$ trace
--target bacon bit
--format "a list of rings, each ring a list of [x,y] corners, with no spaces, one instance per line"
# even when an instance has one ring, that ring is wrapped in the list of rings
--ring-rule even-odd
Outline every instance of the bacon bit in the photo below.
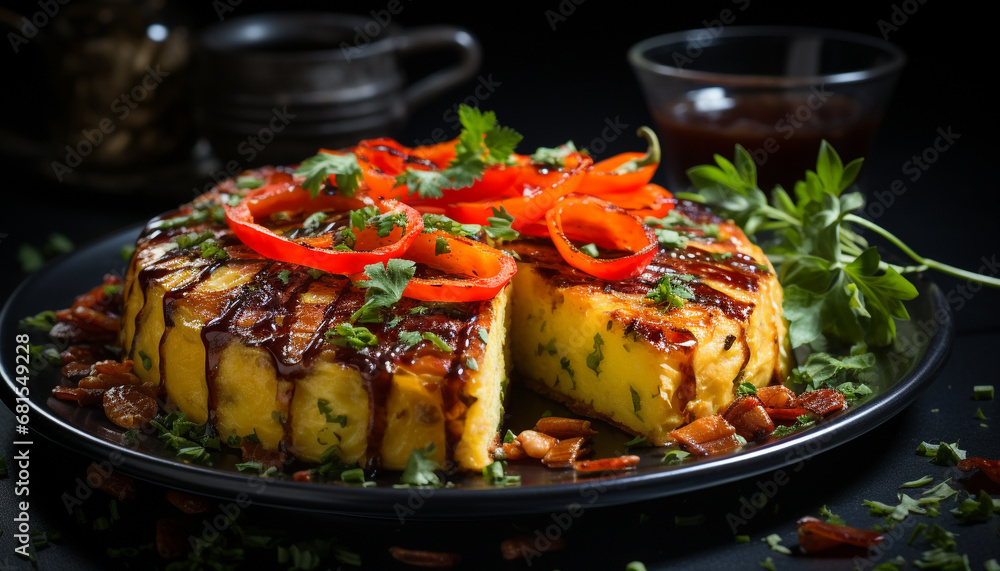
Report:
[[[536,430],[553,437],[560,439],[580,437],[589,437],[596,433],[591,427],[591,422],[587,420],[561,417],[546,417],[538,420],[535,427]]]
[[[736,433],[736,429],[720,415],[716,414],[703,417],[671,432],[670,436],[676,439],[684,449],[693,454],[700,455],[713,455],[733,450],[740,447],[742,443]]]
[[[533,555],[564,549],[567,543],[562,538],[548,539],[543,543],[536,542],[536,539],[530,536],[514,536],[502,542],[500,547],[502,556],[505,560],[514,560],[522,558],[527,558]]]
[[[86,470],[86,479],[88,483],[98,488],[121,501],[133,499],[137,496],[137,489],[133,479],[111,469],[106,471],[95,463],[91,463]]]
[[[89,364],[82,362],[71,362],[64,365],[61,370],[61,374],[68,379],[78,381],[89,375],[91,371],[91,367]]]
[[[572,465],[575,470],[582,472],[592,472],[629,469],[634,467],[639,463],[640,459],[637,455],[627,455],[617,457],[592,460],[573,461]]]
[[[807,409],[801,407],[787,408],[778,408],[766,407],[765,410],[770,417],[771,418],[776,421],[794,421],[800,416],[810,413]]]
[[[54,339],[64,341],[69,344],[113,340],[117,335],[120,328],[120,314],[123,297],[120,291],[110,295],[106,292],[109,286],[119,286],[123,283],[121,278],[110,274],[105,276],[102,284],[77,297],[70,308],[55,311],[56,322],[49,335]]]
[[[590,450],[584,446],[588,438],[581,436],[580,437],[568,438],[558,441],[542,459],[543,464],[550,468],[561,468],[570,467],[571,464]]]
[[[79,388],[92,389],[108,389],[119,386],[134,386],[140,389],[149,396],[155,398],[159,387],[152,385],[143,385],[142,380],[132,373],[133,361],[129,360],[122,362],[111,360],[105,360],[92,364],[90,374],[78,382]]]
[[[975,457],[962,460],[957,465],[960,470],[967,472],[971,471],[978,467],[989,479],[1000,485],[1000,461],[986,458]]]
[[[756,395],[765,408],[793,408],[798,407],[797,398],[793,391],[782,385],[773,385],[756,389]]]
[[[208,499],[204,497],[176,490],[168,490],[166,493],[166,500],[185,514],[195,514],[207,512],[210,508],[210,503]]]
[[[872,547],[880,544],[885,539],[882,534],[874,531],[832,524],[820,520],[814,517],[808,516],[797,520],[798,534],[800,547],[806,552],[815,552],[846,544],[859,547]]]
[[[556,438],[543,433],[531,430],[524,430],[516,438],[523,448],[526,454],[531,457],[540,459],[544,457],[557,442]]]
[[[139,388],[132,386],[116,386],[105,391],[103,397],[103,406],[105,414],[111,422],[123,428],[130,428],[144,425],[157,415],[158,405],[156,401],[145,393]]]
[[[813,391],[805,392],[798,396],[798,404],[809,411],[819,416],[825,416],[833,412],[843,409],[846,403],[844,395],[836,390],[830,389],[820,389]]]
[[[311,475],[310,470],[301,470],[293,473],[293,480],[297,482],[311,482]]]
[[[461,560],[461,555],[453,553],[418,550],[408,549],[396,546],[391,546],[389,551],[393,558],[406,564],[418,567],[443,569],[455,567]]]
[[[86,365],[89,370],[89,364],[96,362],[106,354],[104,346],[100,344],[79,344],[68,347],[60,353],[60,358],[64,364],[79,363]]]
[[[515,440],[514,442],[501,444],[505,460],[520,460],[526,458],[527,455],[519,442]]]
[[[103,389],[84,389],[73,387],[67,387],[57,386],[52,389],[53,396],[61,400],[74,401],[81,406],[93,406],[103,403]]]
[[[760,440],[765,438],[773,432],[774,424],[757,397],[751,395],[747,395],[738,398],[730,404],[722,415],[725,420],[734,426],[737,434],[748,440]]]
[[[184,522],[175,518],[160,518],[156,523],[156,537],[155,541],[158,553],[163,559],[173,559],[184,555],[189,551],[189,546],[186,537],[188,533]]]

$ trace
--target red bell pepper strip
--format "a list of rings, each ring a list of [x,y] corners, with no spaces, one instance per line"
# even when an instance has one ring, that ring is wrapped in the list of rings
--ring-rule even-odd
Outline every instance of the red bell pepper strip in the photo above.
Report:
[[[634,152],[623,153],[598,162],[591,170],[587,178],[578,190],[579,193],[600,196],[630,191],[648,184],[652,178],[661,160],[661,153],[657,137],[652,130],[644,126],[639,128],[637,133],[648,141],[648,148],[645,154]]]
[[[575,268],[605,280],[621,280],[636,277],[646,268],[658,251],[658,242],[652,229],[644,225],[641,220],[609,202],[595,197],[579,195],[571,195],[560,200],[545,214],[550,236],[564,260]],[[627,253],[616,257],[592,257],[578,248],[573,242],[592,243],[607,250]]]
[[[960,461],[957,466],[959,470],[967,472],[973,470],[977,467],[991,480],[1000,485],[1000,460],[996,460],[976,457],[974,458],[968,458]]]
[[[321,194],[315,198],[298,186],[286,183],[278,183],[254,190],[237,206],[224,205],[226,221],[233,233],[250,248],[262,255],[272,259],[303,265],[336,274],[351,274],[363,270],[366,265],[401,256],[423,230],[422,216],[409,206],[390,200],[375,202],[369,198],[347,197],[341,195]],[[378,237],[374,229],[358,230],[354,251],[336,250],[325,246],[332,246],[332,237],[326,236],[291,239],[275,233],[255,220],[280,212],[311,213],[326,211],[345,212],[375,205],[382,214],[401,212],[405,215],[405,228],[395,227],[388,236]]]
[[[507,285],[517,270],[515,259],[481,242],[439,231],[420,233],[401,257],[418,263],[417,275],[409,281],[403,293],[407,298],[430,301],[479,301],[492,299]]]
[[[828,523],[810,516],[799,519],[797,524],[799,543],[804,552],[815,552],[846,544],[859,547],[872,547],[880,544],[884,539],[884,535],[878,532],[846,526]]]

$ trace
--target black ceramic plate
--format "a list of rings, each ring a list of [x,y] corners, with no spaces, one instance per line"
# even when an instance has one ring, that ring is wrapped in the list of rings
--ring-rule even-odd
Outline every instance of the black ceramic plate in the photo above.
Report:
[[[918,282],[919,297],[908,305],[912,320],[900,324],[897,345],[879,354],[879,379],[872,384],[876,393],[864,402],[795,435],[725,455],[684,461],[673,466],[661,463],[665,448],[632,449],[643,459],[636,469],[622,472],[582,475],[570,470],[551,470],[535,462],[511,463],[509,473],[522,476],[520,487],[491,487],[478,475],[449,474],[454,487],[435,489],[394,489],[399,474],[387,473],[375,477],[377,485],[370,487],[339,484],[322,485],[249,476],[234,470],[233,464],[239,461],[235,454],[218,454],[212,467],[183,463],[164,450],[154,434],[126,444],[123,431],[105,420],[102,409],[83,408],[50,397],[51,388],[60,382],[57,370],[29,366],[28,398],[30,429],[74,451],[85,453],[100,462],[109,462],[130,475],[163,485],[211,495],[279,507],[386,518],[467,518],[542,513],[577,504],[585,507],[628,503],[708,487],[796,464],[812,456],[855,439],[898,413],[929,385],[946,358],[953,336],[952,320],[939,290],[928,282]],[[47,309],[69,307],[74,296],[98,284],[105,273],[122,270],[121,247],[133,244],[139,230],[138,226],[117,233],[50,264],[23,283],[9,299],[0,315],[0,364],[4,378],[3,399],[12,410],[19,387],[18,354],[22,331],[17,330],[19,319]],[[571,415],[558,404],[514,388],[507,409],[514,412],[505,424],[516,432],[530,427],[547,409],[557,415]],[[595,457],[624,454],[630,436],[608,425],[596,422]],[[49,340],[32,334],[32,343],[43,344]]]

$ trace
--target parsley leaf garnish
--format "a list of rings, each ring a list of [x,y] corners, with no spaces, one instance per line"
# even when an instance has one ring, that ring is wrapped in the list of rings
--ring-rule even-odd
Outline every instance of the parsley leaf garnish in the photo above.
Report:
[[[314,198],[319,194],[331,175],[335,175],[336,188],[347,197],[353,196],[358,189],[362,178],[362,172],[355,155],[351,154],[340,155],[327,153],[320,153],[304,160],[293,174],[307,177],[301,186],[310,192]]]
[[[676,308],[682,307],[686,300],[690,300],[694,299],[694,293],[686,283],[694,281],[694,276],[686,274],[675,274],[671,273],[663,276],[657,283],[656,287],[648,292],[645,297],[652,300],[657,305],[663,305]]]
[[[535,164],[541,164],[556,167],[561,167],[565,166],[565,158],[571,154],[579,151],[571,140],[555,148],[539,147],[530,157],[530,161]]]
[[[896,338],[895,320],[909,319],[903,302],[916,296],[917,290],[903,275],[931,269],[994,287],[1000,287],[1000,279],[966,271],[920,256],[895,236],[876,224],[853,213],[864,205],[864,196],[857,192],[845,192],[854,183],[862,164],[862,158],[844,164],[834,149],[825,140],[820,147],[815,170],[807,171],[803,180],[796,182],[791,193],[777,185],[768,195],[757,186],[756,166],[750,153],[737,145],[733,163],[716,154],[715,165],[700,165],[686,172],[700,194],[685,196],[710,204],[715,212],[733,220],[752,238],[760,231],[768,234],[760,243],[768,257],[778,266],[778,274],[785,292],[784,314],[791,323],[790,336],[794,347],[815,343],[819,346],[837,340],[853,345],[887,346]],[[860,230],[869,231],[893,244],[917,264],[912,266],[887,264],[860,234]]]
[[[370,279],[357,282],[357,286],[365,289],[366,303],[351,316],[351,321],[379,321],[381,317],[381,309],[392,306],[402,298],[402,294],[410,280],[415,275],[415,264],[412,260],[394,259],[388,260],[385,264],[377,263],[365,266],[365,275]]]
[[[492,207],[493,216],[487,218],[489,225],[484,227],[485,233],[491,238],[498,240],[505,240],[509,241],[517,238],[521,235],[516,230],[512,229],[511,225],[514,220],[513,216],[507,212],[503,206]]]
[[[422,215],[424,224],[424,231],[427,232],[435,230],[440,230],[456,236],[464,237],[475,236],[482,232],[483,226],[476,224],[462,224],[444,215],[427,213]]]
[[[435,450],[435,446],[432,442],[426,449],[413,449],[410,454],[406,467],[401,477],[402,484],[420,486],[442,486],[441,480],[435,472],[442,467],[437,462],[431,458]]]
[[[442,198],[444,189],[455,189],[468,187],[481,178],[486,166],[492,164],[506,164],[522,136],[511,129],[498,125],[494,111],[484,112],[464,104],[459,107],[458,114],[462,129],[455,148],[456,156],[445,169],[438,171],[416,170],[410,169],[396,177],[396,184],[407,186],[411,194],[416,193],[422,198]]]

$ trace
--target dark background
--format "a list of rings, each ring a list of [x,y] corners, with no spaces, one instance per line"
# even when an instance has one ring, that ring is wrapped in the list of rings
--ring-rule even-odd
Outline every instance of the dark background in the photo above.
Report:
[[[879,20],[901,24],[887,38],[904,49],[909,58],[867,162],[864,189],[871,197],[886,192],[893,180],[904,179],[908,189],[877,219],[917,251],[974,271],[997,256],[994,160],[997,155],[995,85],[987,83],[997,52],[993,19],[955,2],[879,1],[855,5],[793,2],[581,2],[427,4],[407,1],[393,21],[405,27],[444,23],[467,27],[483,44],[482,74],[500,84],[480,105],[526,136],[521,149],[556,145],[570,138],[582,146],[600,135],[607,119],[618,120],[633,129],[651,121],[638,86],[624,58],[634,42],[660,33],[705,26],[729,8],[737,15],[734,24],[790,24],[838,28],[882,37]],[[779,533],[794,547],[794,520],[825,504],[861,528],[876,523],[860,504],[866,498],[892,503],[898,484],[937,470],[912,454],[920,440],[960,440],[972,453],[997,457],[997,402],[972,403],[971,385],[998,383],[991,357],[1000,338],[998,292],[986,290],[965,296],[962,282],[939,275],[932,278],[950,297],[958,333],[952,358],[934,385],[900,415],[859,440],[809,461],[803,473],[771,503],[777,511],[755,518],[741,533],[751,534],[751,545],[734,545],[723,515],[739,507],[738,497],[754,493],[758,478],[679,498],[586,514],[572,530],[567,551],[539,560],[543,568],[621,568],[632,559],[644,560],[648,567],[757,568],[757,562],[771,555],[778,568],[849,568],[851,553],[832,558],[782,557],[757,541],[769,533]],[[15,255],[22,244],[40,245],[56,230],[81,245],[186,201],[198,180],[174,193],[151,189],[155,184],[115,193],[53,183],[34,163],[9,152],[0,159],[5,178],[0,216],[0,299],[5,299],[23,277]],[[388,544],[457,550],[492,567],[500,561],[489,551],[517,529],[533,530],[539,523],[497,521],[492,524],[392,527],[357,521],[327,521],[322,524],[372,553],[366,561],[380,561]],[[3,79],[1,126],[43,141],[53,88],[45,84],[46,67],[35,42],[15,57],[5,42],[0,48]],[[68,568],[74,559],[105,569],[104,549],[117,543],[97,534],[76,534],[59,505],[35,497],[33,506],[42,525],[63,530],[63,543],[38,554],[42,568]],[[399,139],[406,145],[426,139],[436,128],[451,129],[444,112],[474,93],[478,81],[472,80],[417,109]],[[987,524],[958,529],[946,513],[933,520],[960,534],[958,551],[969,553],[973,569],[1000,553],[997,516]],[[87,461],[48,444],[33,469],[55,491],[67,486]],[[902,165],[932,145],[940,129],[961,135],[915,182],[908,179]],[[171,6],[197,30],[218,21],[212,2]],[[315,8],[319,3],[284,1],[279,4],[244,0],[225,17],[272,10]],[[385,2],[327,3],[321,8],[364,15],[384,9]],[[694,528],[675,528],[672,515],[706,513],[708,525]],[[643,147],[628,132],[610,143],[602,156]],[[13,561],[9,524],[0,522],[0,562]],[[927,547],[918,540],[913,546],[895,545],[883,561],[901,554],[912,561]],[[133,509],[150,530],[156,513],[169,507],[150,502]],[[0,411],[8,466],[11,415]],[[2,6],[29,13],[39,9],[35,2],[4,2]],[[304,521],[294,514],[260,514],[293,525]],[[971,416],[977,405],[991,418],[985,430]],[[5,510],[13,488],[9,479],[0,483]],[[553,31],[545,13],[564,13]],[[412,69],[425,69],[434,62],[418,61]]]

